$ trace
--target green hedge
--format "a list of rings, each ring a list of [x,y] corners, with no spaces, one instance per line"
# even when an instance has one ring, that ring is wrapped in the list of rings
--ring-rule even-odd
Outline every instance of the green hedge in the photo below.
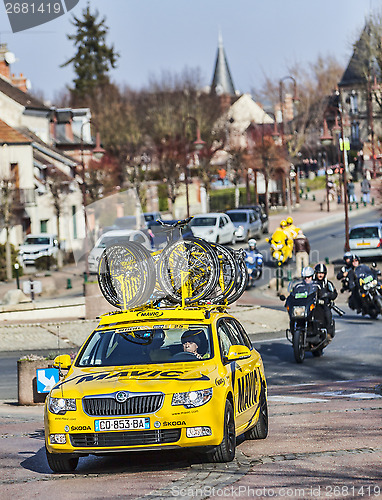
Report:
[[[215,190],[210,192],[210,208],[211,212],[219,211],[223,211],[235,208],[235,188],[228,188],[224,189]],[[239,204],[243,205],[247,204],[246,195],[246,188],[243,187],[238,189],[240,194],[239,199]],[[254,200],[254,194],[251,189],[251,199]]]
[[[157,186],[158,192],[159,206],[159,210],[160,212],[164,212],[168,211],[169,207],[168,201],[168,194],[167,185],[165,184],[160,184]]]

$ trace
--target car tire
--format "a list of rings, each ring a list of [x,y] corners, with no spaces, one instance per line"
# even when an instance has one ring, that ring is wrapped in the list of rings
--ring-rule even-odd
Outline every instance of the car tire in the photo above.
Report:
[[[246,439],[250,440],[261,439],[265,439],[268,434],[268,412],[267,401],[264,387],[262,387],[259,404],[260,406],[259,418],[256,424],[253,428],[248,431],[244,433]]]
[[[231,402],[227,399],[225,404],[224,423],[224,428],[223,439],[220,445],[216,447],[213,451],[207,453],[207,458],[209,462],[216,463],[223,463],[230,462],[234,459],[235,455],[236,443],[235,424],[234,419],[234,411]]]
[[[46,455],[49,466],[53,472],[67,473],[72,472],[75,470],[78,464],[79,458],[66,455],[61,453],[57,454],[51,453],[46,449]]]

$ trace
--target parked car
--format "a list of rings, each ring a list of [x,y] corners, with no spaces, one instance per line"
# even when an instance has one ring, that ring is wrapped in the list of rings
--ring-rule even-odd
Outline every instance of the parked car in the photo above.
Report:
[[[150,250],[152,247],[150,237],[142,231],[138,230],[113,230],[105,233],[98,239],[95,245],[88,255],[88,265],[90,273],[98,273],[98,263],[103,251],[106,246],[117,243],[132,241],[140,243]]]
[[[201,214],[195,215],[188,225],[194,235],[194,236],[202,238],[209,242],[225,244],[234,244],[236,240],[235,234],[236,228],[228,215],[220,213],[208,213],[206,214]]]
[[[242,209],[251,209],[255,211],[259,216],[261,221],[262,227],[262,232],[265,234],[269,233],[269,222],[268,217],[265,211],[261,205],[243,205],[237,208]]]
[[[155,212],[155,211],[153,212],[145,212],[143,215],[146,222],[147,223],[152,222],[150,221],[155,221],[162,218],[160,212]]]
[[[24,265],[34,265],[36,260],[40,257],[45,256],[56,256],[58,249],[58,242],[56,236],[52,234],[42,233],[40,234],[31,234],[27,236],[24,242],[19,249],[19,258],[20,262]]]
[[[260,238],[262,231],[262,224],[258,213],[252,210],[248,209],[237,209],[233,210],[225,211],[232,221],[236,229],[235,233],[236,241],[243,241],[247,242],[251,238]]]
[[[373,223],[369,223],[357,225],[351,228],[349,234],[349,242],[350,250],[361,257],[382,257],[382,222],[375,222]]]

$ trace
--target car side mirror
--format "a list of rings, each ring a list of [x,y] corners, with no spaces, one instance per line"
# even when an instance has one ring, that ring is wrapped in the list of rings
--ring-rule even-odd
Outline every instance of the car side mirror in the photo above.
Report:
[[[69,369],[71,366],[72,362],[70,356],[67,354],[62,354],[64,355],[60,355],[55,358],[53,363],[53,367],[61,369]]]
[[[234,345],[229,348],[229,350],[226,359],[228,362],[233,361],[249,358],[251,355],[250,349],[248,347],[240,345]]]
[[[281,301],[285,301],[286,299],[285,295],[281,294],[279,297],[279,298]]]

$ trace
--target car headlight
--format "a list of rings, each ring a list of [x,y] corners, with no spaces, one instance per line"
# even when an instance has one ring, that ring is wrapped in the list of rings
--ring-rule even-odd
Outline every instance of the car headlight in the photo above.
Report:
[[[200,390],[195,391],[191,391],[183,393],[173,393],[172,404],[173,406],[182,405],[186,408],[192,408],[201,406],[207,403],[211,399],[212,395],[212,388]]]
[[[76,411],[76,401],[75,399],[71,399],[57,398],[50,397],[49,399],[48,408],[50,412],[56,414],[60,415],[64,415],[67,411]]]

